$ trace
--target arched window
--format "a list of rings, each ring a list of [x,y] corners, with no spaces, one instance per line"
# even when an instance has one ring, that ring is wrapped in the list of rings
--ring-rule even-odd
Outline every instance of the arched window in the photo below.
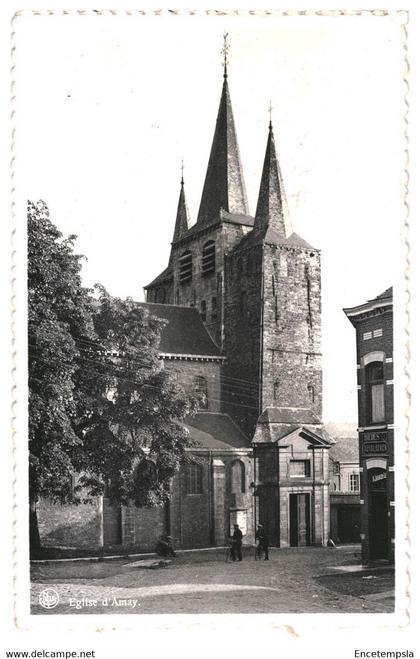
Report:
[[[203,470],[202,465],[198,464],[189,464],[186,468],[186,493],[190,495],[193,494],[203,494]]]
[[[371,423],[383,422],[385,418],[384,387],[384,369],[383,362],[371,362],[366,367],[367,399],[367,412],[368,418]]]
[[[236,494],[245,493],[245,466],[241,460],[234,460],[231,464],[230,474],[231,476],[231,493]]]
[[[208,409],[208,389],[207,380],[202,376],[197,376],[194,381],[194,391],[198,392],[198,393],[202,394],[202,401],[200,405],[202,409]]]
[[[206,301],[202,301],[200,305],[200,315],[204,323],[206,322],[207,318]]]
[[[205,275],[211,274],[215,269],[215,241],[207,241],[204,245],[202,251],[202,274]]]
[[[185,251],[179,259],[179,278],[181,282],[186,282],[192,279],[192,253],[189,251]]]
[[[274,382],[273,389],[273,397],[276,402],[279,398],[280,392],[280,382],[281,381],[277,380]]]

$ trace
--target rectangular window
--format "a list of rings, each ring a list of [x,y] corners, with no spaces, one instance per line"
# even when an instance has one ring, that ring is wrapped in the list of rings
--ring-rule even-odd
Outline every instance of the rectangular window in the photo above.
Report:
[[[290,477],[310,477],[310,460],[290,460]]]
[[[373,331],[373,337],[376,338],[381,337],[383,333],[382,327]]]
[[[363,333],[363,340],[368,340],[372,338],[372,332],[371,331]]]
[[[351,492],[359,492],[360,488],[359,483],[359,474],[350,474],[349,477],[349,488]]]
[[[192,464],[187,466],[186,479],[186,488],[187,494],[203,494],[203,470],[201,465],[196,464]]]

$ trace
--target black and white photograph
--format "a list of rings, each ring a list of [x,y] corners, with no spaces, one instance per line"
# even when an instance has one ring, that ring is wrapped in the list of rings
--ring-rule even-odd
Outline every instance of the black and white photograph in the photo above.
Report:
[[[173,625],[182,616],[223,620],[230,614],[294,624],[314,619],[341,625],[392,625],[406,614],[406,389],[407,345],[404,333],[406,296],[406,14],[399,11],[308,14],[271,12],[90,11],[24,12],[14,18],[14,86],[17,294],[17,557],[18,615],[27,623],[107,626],[145,617]]]

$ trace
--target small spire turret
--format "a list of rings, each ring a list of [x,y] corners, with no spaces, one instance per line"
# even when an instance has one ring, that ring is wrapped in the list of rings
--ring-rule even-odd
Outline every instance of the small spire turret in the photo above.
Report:
[[[180,191],[178,204],[176,218],[171,250],[170,261],[173,259],[173,245],[178,240],[189,230],[189,214],[185,196],[184,181],[184,161],[182,158],[181,165],[181,172]]]

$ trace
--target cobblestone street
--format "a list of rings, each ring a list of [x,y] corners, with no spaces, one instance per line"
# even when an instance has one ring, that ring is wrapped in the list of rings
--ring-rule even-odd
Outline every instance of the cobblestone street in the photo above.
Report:
[[[181,553],[167,567],[156,569],[140,568],[138,559],[124,558],[100,562],[79,562],[37,563],[32,565],[31,611],[36,614],[166,613],[393,613],[394,573],[388,566],[361,571],[356,568],[359,563],[358,546],[344,546],[337,549],[311,548],[272,549],[269,561],[255,561],[253,549],[245,549],[243,562],[226,563],[224,549]],[[59,604],[50,610],[39,605],[39,594],[46,588],[53,588],[59,595]]]

